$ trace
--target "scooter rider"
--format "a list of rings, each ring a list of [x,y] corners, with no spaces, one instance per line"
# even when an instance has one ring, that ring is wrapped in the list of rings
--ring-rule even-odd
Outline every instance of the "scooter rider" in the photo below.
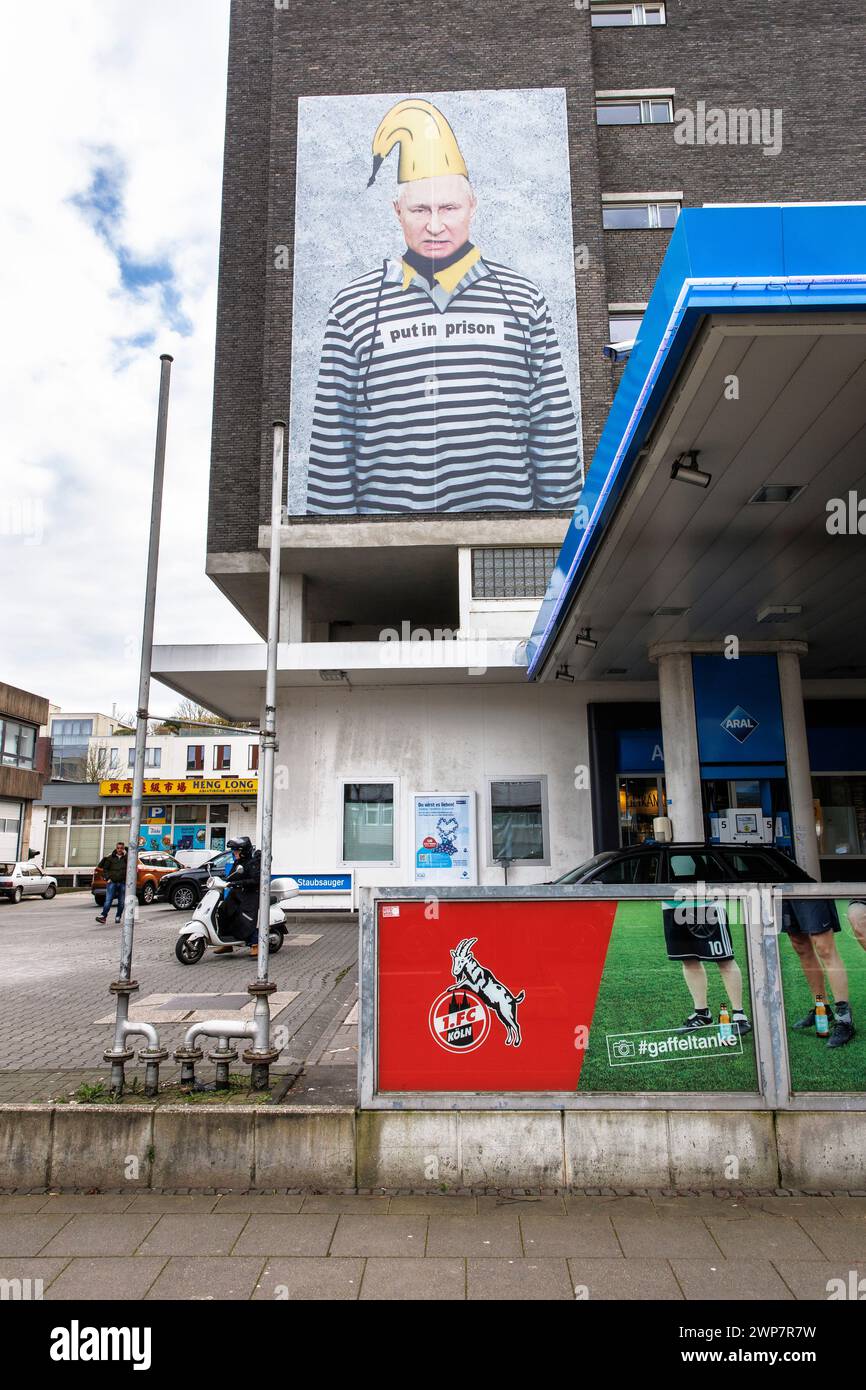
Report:
[[[258,954],[258,931],[257,924],[260,877],[260,856],[247,835],[228,841],[227,847],[233,852],[234,864],[226,875],[227,881],[223,902],[219,905],[218,931],[221,936],[230,935],[242,943],[251,946],[251,956],[255,958]],[[233,948],[230,944],[215,949],[215,954],[231,953]]]

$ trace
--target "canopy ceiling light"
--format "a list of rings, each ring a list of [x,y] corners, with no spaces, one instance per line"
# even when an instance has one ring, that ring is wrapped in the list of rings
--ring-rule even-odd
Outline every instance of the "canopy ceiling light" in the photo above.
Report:
[[[697,463],[700,451],[693,449],[682,454],[675,460],[671,470],[671,478],[706,488],[712,480],[712,475],[698,468]]]

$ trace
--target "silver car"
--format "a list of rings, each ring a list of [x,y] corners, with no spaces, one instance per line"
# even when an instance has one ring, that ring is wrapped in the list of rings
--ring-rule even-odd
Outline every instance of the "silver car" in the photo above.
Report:
[[[24,896],[39,896],[45,899],[51,899],[57,894],[57,881],[55,877],[48,875],[33,861],[28,862],[0,863],[0,897],[5,897],[15,903],[19,903]]]

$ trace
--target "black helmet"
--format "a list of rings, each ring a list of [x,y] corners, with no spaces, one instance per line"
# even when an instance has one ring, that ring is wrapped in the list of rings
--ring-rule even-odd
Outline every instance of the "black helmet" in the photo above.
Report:
[[[243,836],[236,839],[232,839],[227,842],[228,849],[237,850],[242,858],[249,857],[253,851],[253,846],[249,836]]]

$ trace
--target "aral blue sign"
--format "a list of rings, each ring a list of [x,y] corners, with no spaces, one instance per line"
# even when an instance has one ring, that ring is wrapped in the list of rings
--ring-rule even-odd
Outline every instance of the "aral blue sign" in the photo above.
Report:
[[[758,722],[748,712],[738,705],[728,714],[722,722],[722,728],[734,738],[738,743],[743,744],[759,726]]]
[[[735,660],[720,654],[694,654],[692,658],[699,755],[703,776],[713,776],[713,765],[756,765],[779,764],[780,776],[786,759],[777,663],[773,654],[744,654]]]

